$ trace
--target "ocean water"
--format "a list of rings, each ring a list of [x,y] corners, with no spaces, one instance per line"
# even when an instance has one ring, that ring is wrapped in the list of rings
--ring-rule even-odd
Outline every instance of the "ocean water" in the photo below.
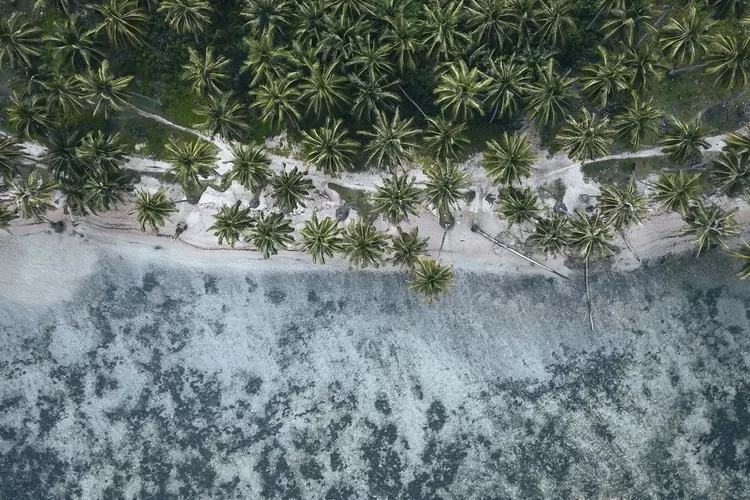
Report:
[[[207,498],[256,499],[750,499],[750,284],[734,280],[737,265],[721,253],[663,258],[623,275],[601,263],[591,269],[598,331],[589,331],[581,271],[570,280],[486,274],[458,268],[453,294],[428,307],[405,289],[405,275],[394,272],[349,272],[318,267],[310,270],[225,261],[225,254],[198,259],[147,247],[136,251],[67,236],[39,234],[0,239],[0,498],[172,499]]]

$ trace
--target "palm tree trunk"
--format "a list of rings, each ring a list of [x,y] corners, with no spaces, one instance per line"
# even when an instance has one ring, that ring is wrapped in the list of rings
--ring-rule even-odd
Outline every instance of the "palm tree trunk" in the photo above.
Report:
[[[589,259],[588,254],[585,259],[585,269],[584,267],[585,275],[585,285],[586,295],[588,307],[588,313],[590,322],[591,330],[595,331],[593,316],[593,309],[591,300],[590,296],[589,281]]]
[[[489,123],[492,124],[494,120],[495,119],[499,109],[499,102],[495,105],[493,113],[490,119]]]
[[[636,252],[629,242],[625,235],[624,231],[621,230],[620,233],[621,236],[626,245],[629,249],[638,262],[641,262],[641,260]]]
[[[451,228],[450,224],[446,224],[441,242],[440,249],[439,247],[439,252],[436,259],[437,262],[440,263],[441,256],[446,238],[448,230]]]
[[[682,68],[673,69],[668,72],[668,76],[670,76],[671,77],[684,72],[692,71],[696,69],[699,69],[705,66],[705,64],[695,64],[697,65],[693,65]]]
[[[546,270],[564,279],[569,279],[568,277],[531,258],[505,244],[490,236],[480,228],[476,221],[472,223],[471,228],[472,232],[477,232],[490,241],[531,263],[537,265]]]
[[[398,85],[398,87],[410,103],[414,105],[419,112],[426,118],[427,116],[426,114],[418,104],[412,99],[401,85]]]
[[[586,29],[589,30],[598,23],[601,17],[605,15],[609,12],[609,10],[606,5],[602,5],[602,6],[597,13],[594,18],[589,24]]]
[[[658,29],[656,30],[650,30],[643,34],[642,36],[636,44],[636,48],[640,47],[644,42],[654,34],[658,32]],[[659,18],[654,24],[655,28],[659,28],[671,9],[671,6],[667,6],[662,14]]]

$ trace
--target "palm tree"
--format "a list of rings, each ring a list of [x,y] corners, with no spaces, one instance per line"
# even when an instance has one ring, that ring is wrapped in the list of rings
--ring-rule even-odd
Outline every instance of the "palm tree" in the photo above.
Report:
[[[436,97],[435,104],[451,115],[454,120],[468,121],[472,119],[475,112],[483,116],[484,94],[485,90],[491,84],[490,80],[484,77],[476,67],[469,70],[464,60],[459,60],[457,64],[453,63],[448,65],[447,70],[442,75],[435,90]]]
[[[282,213],[274,212],[267,215],[260,213],[255,217],[255,224],[249,233],[249,238],[262,254],[264,259],[268,259],[272,255],[277,255],[279,248],[283,249],[294,242],[294,238],[291,234],[293,230],[290,219],[285,217]]]
[[[689,210],[685,219],[687,226],[683,230],[684,234],[694,236],[698,247],[697,254],[699,256],[704,251],[716,245],[720,245],[726,248],[726,239],[731,236],[739,234],[739,226],[734,218],[736,209],[728,212],[715,205],[705,207],[702,202],[698,202]]]
[[[350,222],[343,235],[342,246],[344,252],[347,256],[351,266],[357,269],[362,269],[369,266],[378,267],[382,264],[384,255],[388,247],[388,237],[384,232],[377,229],[370,223],[366,223],[362,220]]]
[[[423,4],[423,12],[424,36],[422,43],[426,50],[427,56],[435,61],[442,62],[452,60],[461,50],[468,41],[468,35],[463,32],[460,25],[463,14],[463,2],[442,2],[434,0],[431,5]]]
[[[525,44],[529,44],[534,35],[539,32],[539,26],[542,16],[542,9],[544,2],[537,0],[510,0],[507,5],[509,21],[513,27],[516,40],[516,47],[520,47]]]
[[[708,149],[711,145],[705,139],[706,134],[703,129],[699,118],[687,123],[685,123],[676,118],[672,118],[672,125],[665,133],[660,142],[663,152],[669,155],[669,158],[676,163],[683,163],[692,158],[700,156],[702,153],[700,148]]]
[[[297,108],[297,98],[299,93],[294,84],[294,80],[288,77],[277,79],[271,79],[267,83],[259,85],[258,88],[249,93],[256,99],[252,106],[258,109],[260,113],[262,121],[277,129],[290,125],[296,125],[301,118],[301,114]]]
[[[240,145],[234,148],[233,153],[233,158],[230,162],[233,166],[226,176],[229,181],[236,181],[248,190],[252,192],[257,192],[268,182],[270,175],[270,160],[262,146],[255,144],[248,145]]]
[[[635,47],[623,47],[625,58],[625,64],[631,71],[632,76],[630,86],[635,90],[644,91],[648,89],[652,82],[657,82],[661,80],[668,67],[661,62],[661,55],[653,47],[653,45],[644,43]]]
[[[86,216],[90,213],[96,214],[97,207],[93,206],[90,194],[86,187],[86,179],[85,177],[70,179],[63,179],[59,181],[58,186],[65,199],[62,211],[66,214],[72,214],[76,216]]]
[[[531,169],[536,157],[525,137],[517,134],[509,135],[504,131],[499,141],[491,140],[486,143],[487,149],[484,153],[483,166],[495,185],[510,186],[514,184],[520,184],[522,180],[531,174]]]
[[[206,178],[212,175],[216,175],[215,166],[218,160],[215,149],[211,144],[198,139],[188,142],[170,140],[166,146],[169,160],[173,165],[166,173],[174,176],[185,186],[200,185],[199,177]]]
[[[338,119],[334,121],[328,118],[324,127],[302,132],[302,140],[305,161],[312,163],[316,169],[334,177],[338,177],[340,173],[352,165],[359,149],[359,143],[348,138],[347,133],[344,129],[342,120]]]
[[[380,40],[372,40],[369,32],[363,37],[358,39],[354,45],[351,58],[346,63],[347,66],[354,66],[357,76],[370,79],[376,79],[392,75],[395,71],[395,66],[391,61],[391,57],[393,49],[392,45],[380,43]]]
[[[405,174],[400,175],[396,171],[392,177],[383,179],[383,186],[376,186],[376,192],[373,199],[376,205],[374,210],[382,215],[384,219],[395,225],[408,219],[410,215],[418,216],[420,212],[420,199],[422,192],[416,185],[416,180],[414,177],[410,178]]]
[[[615,117],[614,124],[614,133],[619,139],[628,141],[632,147],[633,152],[639,149],[641,142],[649,131],[657,134],[656,120],[662,115],[661,111],[654,108],[652,104],[652,99],[642,100],[635,93],[631,95],[631,103],[625,105],[622,112]]]
[[[491,82],[486,89],[486,102],[493,111],[489,122],[492,123],[498,114],[502,117],[513,116],[522,108],[525,96],[529,89],[529,75],[526,67],[515,62],[512,56],[509,61],[499,60],[489,60],[487,73]]]
[[[541,39],[543,44],[551,46],[564,46],[566,35],[575,29],[575,21],[571,14],[573,7],[570,3],[564,2],[561,0],[551,0],[550,2],[541,2],[541,9],[539,21],[539,30],[537,34]]]
[[[615,9],[610,12],[610,19],[603,24],[602,29],[605,35],[605,39],[621,36],[628,46],[634,46],[639,39],[648,32],[656,31],[651,19],[654,13],[654,6],[651,0],[626,0],[624,3],[624,9]]]
[[[18,217],[14,212],[10,211],[8,207],[0,204],[0,228],[10,233],[9,228],[11,222]]]
[[[91,170],[87,164],[78,156],[77,149],[80,145],[81,141],[80,134],[76,131],[70,131],[66,129],[59,129],[52,132],[47,138],[47,150],[41,159],[52,176],[56,181],[67,180],[75,180],[84,178]]]
[[[538,217],[535,222],[534,232],[528,236],[526,243],[536,248],[543,253],[549,255],[556,255],[565,253],[569,245],[568,229],[569,217],[552,212],[550,212],[544,217]]]
[[[23,165],[23,161],[27,159],[27,155],[22,148],[22,141],[13,137],[8,136],[4,137],[0,137],[0,177],[4,177],[8,179],[18,173],[18,169]]]
[[[146,191],[139,191],[137,194],[136,204],[137,218],[141,231],[147,232],[147,226],[150,226],[153,231],[156,231],[165,224],[171,213],[177,211],[175,204],[168,199],[166,189],[160,187],[154,194]]]
[[[725,148],[721,155],[715,160],[711,172],[712,179],[714,184],[720,192],[729,196],[745,195],[750,193],[750,157],[746,154],[742,155],[738,155],[734,149],[729,148]]]
[[[104,57],[91,31],[85,29],[81,24],[79,14],[74,14],[61,23],[55,22],[52,27],[52,33],[43,39],[49,43],[60,66],[74,73],[81,73],[98,64]]]
[[[178,33],[190,33],[196,35],[196,44],[197,42],[197,33],[202,32],[210,21],[210,16],[213,11],[211,4],[203,0],[163,0],[157,10],[159,12],[164,12],[166,17],[166,22],[169,27]]]
[[[744,13],[746,6],[741,0],[708,0],[707,4],[715,11],[714,14],[716,18],[728,17],[732,16],[739,17]]]
[[[612,132],[609,126],[609,120],[605,117],[600,118],[583,107],[579,120],[568,116],[557,137],[562,144],[563,148],[571,159],[583,161],[608,154],[612,141]]]
[[[667,25],[662,28],[660,34],[660,39],[665,55],[679,65],[691,64],[695,61],[699,54],[706,51],[707,45],[706,33],[716,22],[706,20],[697,15],[696,7],[692,4],[681,19],[672,18]]]
[[[317,118],[333,115],[337,111],[343,111],[351,102],[346,93],[346,77],[336,73],[336,64],[322,66],[316,63],[310,69],[310,74],[302,78],[299,88],[299,101],[308,103],[307,112],[313,111]]]
[[[448,265],[442,265],[432,259],[418,258],[414,277],[410,283],[410,289],[418,292],[423,295],[425,303],[432,303],[438,298],[441,293],[449,293],[453,280],[452,266]]]
[[[459,152],[470,142],[465,133],[468,127],[466,123],[452,121],[441,115],[436,117],[427,117],[426,120],[428,125],[423,138],[428,153],[438,160],[448,160],[457,158]]]
[[[457,166],[450,163],[436,162],[429,166],[424,168],[424,173],[427,177],[424,191],[428,204],[436,208],[442,220],[450,216],[451,211],[456,208],[457,202],[465,195],[464,190],[470,186],[468,174],[460,170]]]
[[[291,171],[287,172],[285,167],[280,174],[274,173],[271,180],[271,185],[273,189],[272,194],[278,207],[284,212],[289,212],[294,210],[299,206],[305,206],[303,200],[309,196],[309,191],[314,188],[312,181],[306,177],[306,172],[299,171],[295,166]]]
[[[598,256],[604,257],[610,253],[609,242],[613,237],[611,227],[602,218],[598,210],[589,216],[577,208],[576,213],[577,217],[572,219],[570,224],[569,241],[570,248],[577,252],[584,260],[585,285],[591,329],[594,330],[593,311],[590,297],[588,271],[590,258]]]
[[[705,66],[705,74],[716,75],[716,83],[726,88],[744,88],[748,82],[748,66],[750,66],[750,37],[745,37],[739,40],[733,36],[727,36],[719,34],[712,37],[706,54],[703,59]]]
[[[111,171],[118,169],[125,159],[126,148],[122,141],[119,133],[115,133],[114,135],[106,134],[101,131],[89,132],[81,141],[76,150],[77,156],[90,165],[102,170]]]
[[[509,23],[506,11],[506,4],[500,0],[470,0],[468,4],[465,8],[466,15],[465,20],[470,30],[470,39],[479,44],[486,44],[492,49],[498,50],[503,48],[509,38],[512,28]]]
[[[15,209],[20,216],[28,220],[46,220],[45,215],[48,210],[54,210],[55,206],[50,201],[53,193],[57,186],[53,183],[45,182],[40,174],[35,169],[27,176],[17,176],[12,178],[9,182],[8,201],[15,206]]]
[[[631,79],[631,71],[625,63],[625,54],[611,56],[604,47],[597,47],[601,62],[584,67],[584,75],[581,79],[582,83],[581,88],[583,94],[594,102],[597,107],[604,108],[618,92],[626,90]]]
[[[407,148],[417,148],[415,138],[420,132],[413,128],[413,118],[401,120],[397,108],[390,121],[383,112],[379,112],[373,127],[375,132],[363,131],[359,133],[373,138],[365,147],[365,152],[368,156],[367,163],[372,163],[379,167],[388,166],[393,167],[399,164],[409,157]]]
[[[420,39],[420,27],[409,18],[405,17],[402,12],[394,16],[385,19],[388,24],[382,39],[383,43],[389,44],[394,52],[397,69],[402,74],[415,69],[417,55],[422,46]]]
[[[390,81],[385,77],[375,78],[368,76],[363,80],[355,75],[349,75],[350,81],[355,89],[354,100],[352,105],[351,114],[358,121],[371,121],[377,117],[379,111],[393,111],[401,101],[400,95],[388,89],[398,83],[395,81]]]
[[[408,269],[413,269],[419,258],[427,252],[429,237],[423,238],[419,238],[419,229],[415,227],[407,233],[403,231],[397,226],[398,234],[391,237],[392,245],[392,256],[388,259],[393,265]]]
[[[247,50],[247,55],[241,72],[250,71],[253,77],[249,85],[253,88],[257,87],[260,83],[266,83],[270,80],[281,77],[284,73],[286,65],[284,62],[284,49],[277,46],[274,41],[272,35],[264,35],[257,38],[247,38],[244,40]]]
[[[516,224],[523,226],[523,224],[533,222],[539,215],[541,209],[538,203],[538,197],[531,188],[518,189],[511,186],[499,194],[500,202],[497,210],[499,215],[509,222],[509,228]]]
[[[124,202],[125,194],[132,190],[129,174],[108,170],[95,170],[87,176],[84,187],[87,193],[87,200],[89,204],[99,211],[108,211],[119,202]]]
[[[735,132],[731,132],[727,134],[725,141],[726,143],[726,148],[734,151],[737,155],[744,156],[750,154],[750,136]]]
[[[529,106],[531,119],[536,121],[541,126],[551,126],[558,122],[567,111],[576,96],[573,86],[575,79],[565,75],[561,75],[554,71],[552,59],[550,60],[543,72],[539,75],[539,79],[531,84],[529,88]]]
[[[46,7],[51,9],[56,10],[63,14],[67,16],[71,14],[77,2],[74,0],[37,0],[33,6],[33,10],[42,9]]]
[[[219,94],[221,93],[225,82],[230,78],[227,69],[230,60],[222,56],[215,56],[212,48],[207,46],[203,55],[199,54],[194,48],[188,47],[189,59],[187,64],[183,65],[183,75],[191,84],[193,89],[197,94],[205,96]]]
[[[37,96],[25,97],[23,98],[14,93],[11,98],[11,102],[6,106],[5,111],[6,116],[11,129],[19,133],[21,137],[27,139],[44,137],[53,125],[49,117],[48,109],[43,99]]]
[[[291,15],[292,4],[286,0],[250,0],[245,4],[245,8],[241,15],[246,21],[245,26],[251,27],[254,37],[261,36],[267,36],[274,37],[288,26]]]
[[[0,18],[0,69],[2,69],[6,61],[11,68],[15,68],[24,65],[30,65],[33,59],[41,55],[41,30],[27,21],[23,20],[19,12],[14,12],[8,17]]]
[[[626,238],[624,231],[630,226],[635,223],[640,223],[641,219],[647,212],[646,205],[646,197],[642,194],[638,193],[634,182],[632,180],[625,189],[621,189],[615,186],[605,186],[600,189],[601,193],[598,198],[598,205],[603,218],[614,230],[618,232],[630,250],[638,261],[641,260]]]
[[[80,84],[83,97],[88,100],[93,101],[95,105],[93,113],[95,115],[102,114],[106,120],[111,111],[120,111],[127,103],[125,99],[126,90],[129,84],[133,80],[133,76],[116,77],[110,72],[108,60],[104,60],[97,71],[89,70],[86,74],[76,77]]]
[[[86,105],[86,100],[82,94],[76,77],[66,77],[60,74],[56,74],[51,80],[43,83],[43,91],[46,101],[48,110],[52,113],[64,117],[71,115],[77,115]]]
[[[685,217],[691,207],[699,198],[701,192],[701,188],[699,175],[687,176],[682,170],[674,175],[660,173],[658,181],[654,183],[654,190],[653,199],[659,202],[667,210],[679,210],[682,216]]]
[[[739,251],[733,253],[733,256],[744,262],[743,267],[737,275],[739,279],[747,279],[750,275],[750,245],[745,242],[743,248]]]
[[[333,257],[335,253],[343,251],[341,234],[342,230],[338,225],[336,220],[329,217],[319,220],[316,213],[313,213],[312,218],[306,221],[304,227],[299,232],[302,237],[301,248],[311,255],[314,263],[320,262],[325,264],[325,258],[329,258]]]
[[[240,237],[241,233],[250,228],[254,221],[250,214],[250,207],[240,208],[241,202],[239,200],[233,205],[224,205],[214,217],[214,224],[207,229],[213,231],[218,240],[220,246],[225,240],[232,248]]]
[[[226,140],[241,140],[245,132],[248,128],[247,123],[247,115],[245,112],[245,107],[236,100],[232,93],[226,93],[218,97],[211,95],[208,103],[198,109],[198,114],[206,119],[198,126],[208,130],[213,138],[217,134]]]
[[[103,18],[94,31],[98,33],[104,31],[113,47],[119,48],[129,45],[139,45],[145,37],[145,29],[148,21],[148,17],[144,9],[140,8],[135,0],[108,0],[99,5],[92,5],[92,8],[99,12]]]

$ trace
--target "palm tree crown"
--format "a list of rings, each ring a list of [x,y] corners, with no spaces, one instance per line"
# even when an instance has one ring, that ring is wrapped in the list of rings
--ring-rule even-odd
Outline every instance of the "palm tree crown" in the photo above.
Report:
[[[750,156],[743,154],[738,155],[735,149],[730,148],[726,148],[718,158],[714,160],[713,167],[711,173],[714,184],[722,193],[731,196],[743,195],[750,194]]]
[[[616,94],[623,90],[627,89],[631,73],[625,63],[625,56],[622,54],[611,56],[607,50],[600,46],[597,49],[601,62],[585,67],[582,79],[582,93],[592,100],[593,104],[599,107],[605,107],[612,99]]]
[[[104,54],[100,51],[92,33],[81,26],[80,16],[76,14],[68,18],[62,23],[54,23],[51,34],[44,39],[51,44],[60,65],[66,69],[77,73],[85,71],[96,65],[104,58]]]
[[[615,186],[606,186],[601,188],[601,193],[598,198],[598,205],[601,211],[602,216],[606,222],[610,224],[615,230],[619,231],[624,229],[635,223],[639,223],[641,219],[647,212],[646,205],[646,197],[642,194],[638,193],[634,182],[630,181],[625,189],[621,189]]]
[[[387,249],[388,245],[388,238],[385,233],[377,229],[370,223],[366,223],[361,220],[350,222],[343,236],[342,247],[349,260],[350,264],[357,269],[361,269],[369,266],[378,267],[383,263],[383,256]]]
[[[577,216],[571,220],[569,235],[569,245],[574,250],[584,259],[589,259],[590,257],[598,255],[605,256],[610,253],[609,242],[613,236],[612,229],[610,225],[605,222],[598,211],[589,215],[578,209],[575,211]]]
[[[112,171],[118,168],[125,161],[126,148],[122,141],[119,133],[115,133],[114,135],[106,134],[101,131],[96,131],[88,134],[82,139],[76,150],[76,154],[84,161],[100,170],[107,170]]]
[[[707,149],[711,146],[705,139],[706,135],[698,118],[694,120],[686,123],[679,120],[673,117],[671,126],[664,135],[660,143],[664,152],[668,154],[671,160],[677,163],[683,163],[690,159],[701,155],[701,148]]]
[[[442,116],[436,117],[427,117],[426,119],[428,126],[424,134],[424,140],[428,152],[436,158],[440,160],[446,160],[455,159],[464,146],[468,145],[470,141],[464,134],[467,129],[466,123],[453,121]]]
[[[660,173],[659,178],[654,184],[655,191],[653,197],[657,201],[661,203],[666,210],[679,210],[684,218],[691,207],[699,198],[701,191],[699,175],[687,176],[684,171],[680,171],[674,175],[664,173]]]
[[[402,231],[398,226],[398,234],[392,237],[392,256],[388,259],[393,265],[408,269],[413,269],[419,258],[427,252],[429,238],[420,238],[418,228],[416,227],[407,232]]]
[[[665,55],[680,65],[693,63],[701,52],[705,52],[707,45],[706,32],[716,23],[712,21],[707,21],[697,15],[696,7],[692,4],[681,19],[672,18],[660,31],[660,38]]]
[[[746,86],[748,81],[748,69],[750,69],[750,36],[738,40],[735,36],[727,36],[719,34],[711,38],[707,52],[704,57],[705,69],[706,74],[716,75],[716,82],[726,88],[741,88]]]
[[[500,194],[500,201],[498,209],[500,216],[507,220],[510,226],[517,224],[521,225],[535,221],[541,211],[536,193],[530,188],[518,189],[514,187],[510,187]]]
[[[198,113],[206,119],[199,126],[208,130],[212,136],[219,135],[224,139],[229,141],[236,140],[241,140],[247,128],[247,117],[244,106],[235,99],[232,93],[226,93],[218,97],[211,94],[209,102],[198,110]]]
[[[255,217],[255,226],[249,231],[249,238],[262,254],[264,259],[268,259],[272,255],[276,255],[279,249],[283,249],[294,242],[294,237],[290,234],[294,231],[291,225],[291,220],[287,218],[281,213],[276,212],[265,215],[261,213]]]
[[[25,219],[38,221],[44,219],[46,212],[55,208],[50,200],[57,184],[45,182],[38,171],[34,170],[27,176],[16,176],[9,180],[9,190],[6,200],[15,206],[16,211]]]
[[[306,172],[300,171],[295,166],[291,171],[287,172],[285,167],[280,174],[274,174],[271,180],[271,184],[273,188],[272,194],[278,207],[284,212],[289,212],[294,210],[299,206],[304,206],[303,200],[309,195],[309,191],[314,188],[311,180],[306,177]]]
[[[199,54],[194,48],[188,47],[189,62],[183,66],[185,78],[190,81],[195,92],[201,95],[221,94],[224,84],[229,78],[227,71],[229,60],[225,57],[221,56],[215,57],[212,47],[206,47],[203,55]]]
[[[303,229],[299,231],[303,239],[301,243],[302,249],[311,255],[314,263],[325,263],[325,259],[333,257],[335,253],[343,251],[341,234],[342,230],[339,226],[337,221],[329,217],[319,220],[315,212],[311,219],[307,220]]]
[[[563,145],[563,149],[568,153],[569,158],[576,160],[587,160],[606,155],[609,151],[612,140],[612,133],[609,127],[609,121],[607,117],[600,118],[583,108],[579,120],[569,116],[558,134],[558,138]]]
[[[631,103],[624,106],[623,111],[615,117],[614,124],[614,132],[618,138],[628,141],[631,145],[633,151],[638,150],[641,143],[649,131],[656,133],[657,129],[655,122],[661,116],[661,112],[652,106],[652,100],[642,100],[635,94],[633,94]]]
[[[396,172],[392,177],[383,179],[383,186],[376,186],[376,192],[372,200],[376,203],[375,210],[379,213],[392,224],[396,225],[403,221],[408,220],[409,215],[419,216],[420,199],[422,191],[417,187],[415,178],[409,179],[407,175]]]
[[[9,178],[18,173],[18,168],[22,166],[24,161],[27,157],[22,148],[22,141],[12,137],[0,137],[0,175]]]
[[[250,215],[250,207],[240,208],[241,201],[237,201],[234,205],[224,205],[214,217],[214,224],[207,229],[213,231],[220,245],[225,241],[233,248],[242,232],[250,228],[253,223],[253,219]]]
[[[379,112],[375,123],[373,132],[365,131],[359,133],[373,138],[365,147],[365,151],[368,155],[368,162],[380,167],[385,166],[394,167],[400,164],[409,157],[408,150],[417,146],[414,140],[419,132],[413,128],[413,119],[401,120],[399,114],[398,108],[390,121],[383,112]]]
[[[244,187],[252,192],[257,192],[268,180],[270,176],[270,160],[262,146],[255,144],[249,145],[240,145],[234,148],[233,153],[233,158],[230,162],[233,166],[227,175],[228,181],[236,181]]]
[[[410,288],[422,294],[426,303],[432,303],[438,298],[441,293],[448,293],[452,284],[453,279],[452,266],[446,265],[442,265],[432,259],[418,258],[414,277],[410,284]]]
[[[185,187],[196,184],[200,184],[199,177],[205,178],[216,174],[215,166],[217,161],[215,148],[211,144],[198,139],[188,142],[170,140],[166,147],[169,155],[169,160],[174,164],[166,173],[175,175]]]
[[[715,205],[705,207],[702,202],[698,202],[690,209],[685,218],[687,225],[683,231],[685,234],[694,236],[698,247],[697,255],[717,244],[726,247],[726,239],[739,233],[739,227],[734,218],[736,209],[728,212]]]
[[[170,28],[179,33],[194,33],[202,32],[209,21],[209,17],[213,10],[210,4],[203,0],[163,0],[157,10],[166,14],[166,23]]]
[[[136,0],[108,0],[99,5],[93,5],[94,9],[100,13],[103,19],[96,27],[95,32],[105,32],[112,46],[119,47],[130,45],[139,45],[145,36],[145,28],[148,21],[148,17],[145,11],[139,7]]]
[[[555,213],[548,213],[546,217],[538,217],[535,223],[534,232],[527,239],[527,243],[542,252],[549,255],[556,255],[564,253],[567,249],[569,245],[569,233],[568,231],[569,217]]]
[[[428,179],[425,183],[425,189],[424,191],[428,204],[436,208],[439,213],[442,217],[449,214],[455,208],[458,202],[464,195],[464,190],[469,187],[469,177],[467,173],[463,172],[455,165],[448,163],[437,162],[425,168],[424,172]]]
[[[41,53],[41,30],[33,26],[27,21],[23,21],[19,12],[14,12],[7,18],[3,17],[0,21],[0,68],[1,70],[6,62],[12,68],[18,67],[22,65],[30,65],[33,58],[38,57]]]
[[[551,59],[540,75],[538,80],[532,83],[529,88],[529,107],[531,114],[531,118],[541,126],[551,126],[558,122],[568,110],[576,95],[573,89],[574,79],[564,75],[560,75],[554,71]]]
[[[531,174],[531,169],[536,157],[524,136],[516,134],[510,135],[504,132],[498,141],[492,140],[487,142],[487,149],[484,153],[484,159],[483,166],[495,185],[510,186],[514,184],[520,184],[522,180]]]
[[[90,70],[83,76],[78,77],[84,98],[93,101],[95,105],[94,112],[95,115],[100,114],[107,118],[111,111],[120,111],[127,104],[125,100],[125,93],[129,83],[133,80],[132,76],[115,77],[111,72],[109,68],[109,60],[104,60],[101,65],[96,71]]]
[[[464,60],[459,60],[458,64],[450,64],[441,77],[435,90],[436,98],[436,104],[449,113],[454,120],[468,121],[477,113],[483,116],[484,93],[491,81],[483,76],[476,67],[469,70]]]
[[[136,204],[137,218],[141,231],[147,231],[147,226],[150,226],[153,231],[156,231],[165,224],[171,213],[177,210],[174,204],[168,199],[165,188],[160,188],[154,193],[140,190],[137,194]]]
[[[302,142],[305,154],[305,160],[311,163],[319,170],[335,177],[352,165],[360,145],[355,141],[349,139],[343,125],[343,121],[339,119],[334,121],[328,119],[325,126],[311,131],[302,133]]]

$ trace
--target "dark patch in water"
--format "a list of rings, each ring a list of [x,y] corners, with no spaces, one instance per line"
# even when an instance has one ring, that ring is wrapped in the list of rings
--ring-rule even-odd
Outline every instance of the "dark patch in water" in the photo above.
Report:
[[[427,410],[427,425],[429,429],[435,432],[440,431],[447,421],[447,416],[445,406],[439,401],[433,401]]]
[[[274,288],[265,292],[265,296],[272,304],[277,305],[284,303],[287,293],[279,289]]]
[[[203,275],[204,291],[205,294],[218,294],[218,288],[217,284],[218,280],[216,277],[208,275]]]

